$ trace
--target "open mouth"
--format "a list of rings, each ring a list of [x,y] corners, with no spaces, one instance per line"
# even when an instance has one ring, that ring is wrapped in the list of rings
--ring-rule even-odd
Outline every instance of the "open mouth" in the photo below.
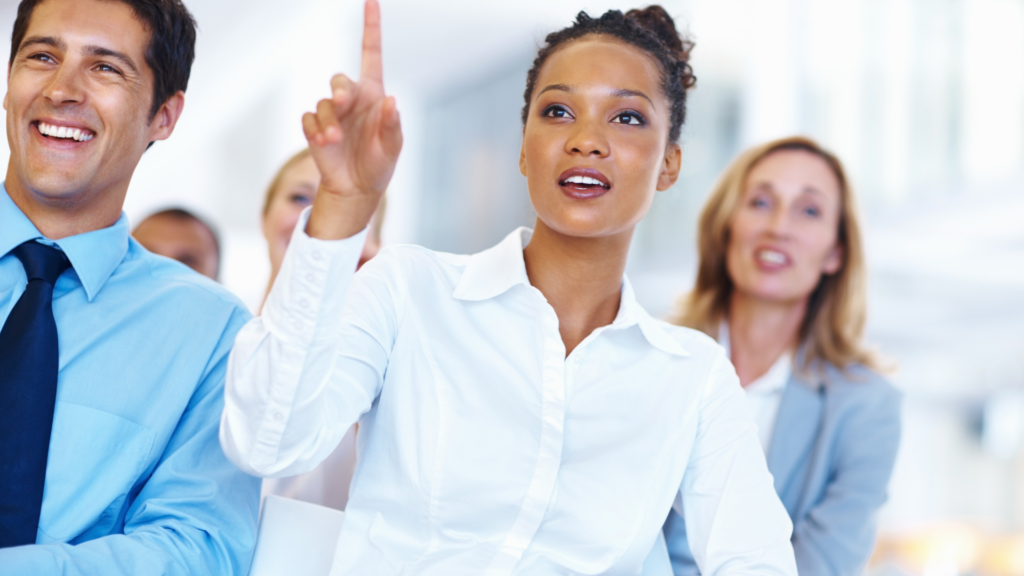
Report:
[[[67,126],[58,126],[39,121],[35,125],[40,134],[49,139],[70,140],[81,142],[87,142],[95,137],[95,133],[87,129]]]
[[[599,187],[604,189],[608,189],[609,185],[594,178],[583,176],[573,176],[560,182],[560,185],[565,186],[571,186],[584,189],[591,189],[595,187]]]
[[[558,184],[567,193],[574,197],[591,198],[602,195],[611,189],[611,182],[600,171],[589,168],[572,168],[562,173],[558,179]]]
[[[766,248],[755,251],[755,257],[758,262],[772,267],[783,266],[789,264],[789,258],[784,252]]]

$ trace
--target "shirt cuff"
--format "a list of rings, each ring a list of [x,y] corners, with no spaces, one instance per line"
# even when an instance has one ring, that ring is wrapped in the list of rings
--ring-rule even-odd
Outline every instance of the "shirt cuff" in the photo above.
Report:
[[[305,231],[311,208],[307,207],[302,213],[294,230],[280,270],[265,304],[262,314],[270,330],[283,341],[299,346],[308,346],[317,338],[317,324],[337,327],[351,279],[356,270],[366,238],[368,227],[351,237],[340,240],[320,240],[309,236]]]

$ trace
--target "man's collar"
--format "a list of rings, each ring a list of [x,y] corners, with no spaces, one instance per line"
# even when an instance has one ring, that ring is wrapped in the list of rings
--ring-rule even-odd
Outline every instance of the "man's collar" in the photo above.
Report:
[[[530,286],[522,252],[532,236],[532,229],[521,227],[510,234],[498,244],[491,248],[471,256],[460,280],[452,294],[457,300],[480,301],[496,297],[517,285]],[[615,330],[637,325],[650,344],[667,353],[680,356],[689,356],[688,352],[655,320],[638,304],[628,278],[624,277],[618,314],[610,327]]]
[[[125,257],[128,248],[129,228],[127,219],[123,212],[117,223],[109,227],[57,240],[51,240],[46,238],[11,199],[4,185],[0,198],[0,257],[4,256],[17,246],[29,240],[42,239],[59,247],[68,257],[85,290],[89,301],[93,300],[115,269]]]

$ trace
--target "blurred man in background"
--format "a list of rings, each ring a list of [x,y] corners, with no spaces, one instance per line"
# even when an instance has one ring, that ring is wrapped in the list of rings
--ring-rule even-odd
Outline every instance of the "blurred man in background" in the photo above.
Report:
[[[179,208],[170,208],[155,213],[142,220],[132,232],[132,236],[145,248],[153,253],[173,259],[184,264],[199,273],[214,280],[218,279],[220,263],[220,246],[218,236],[214,229],[203,220],[187,210]]]

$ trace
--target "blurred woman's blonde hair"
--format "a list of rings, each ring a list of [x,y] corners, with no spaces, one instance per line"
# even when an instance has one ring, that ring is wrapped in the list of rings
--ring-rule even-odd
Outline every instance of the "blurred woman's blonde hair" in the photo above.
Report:
[[[288,159],[276,173],[267,189],[264,198],[262,213],[264,219],[268,214],[274,198],[280,187],[285,174],[300,162],[311,156],[311,151],[307,148],[298,152]],[[378,243],[381,241],[381,231],[386,210],[386,195],[381,197],[380,204],[371,221],[372,226],[370,232]]]
[[[843,370],[856,363],[877,371],[884,370],[874,353],[865,347],[862,340],[866,317],[866,267],[856,202],[840,160],[816,142],[806,137],[789,137],[764,144],[745,151],[729,165],[715,186],[700,216],[698,236],[699,268],[694,289],[679,299],[676,312],[670,319],[671,323],[697,329],[717,339],[720,323],[726,319],[734,287],[726,266],[731,220],[745,193],[747,177],[754,166],[768,155],[783,150],[798,150],[808,152],[820,158],[830,167],[838,181],[841,201],[837,241],[842,250],[843,264],[835,274],[823,275],[808,301],[806,314],[799,335],[804,369],[822,360]]]

